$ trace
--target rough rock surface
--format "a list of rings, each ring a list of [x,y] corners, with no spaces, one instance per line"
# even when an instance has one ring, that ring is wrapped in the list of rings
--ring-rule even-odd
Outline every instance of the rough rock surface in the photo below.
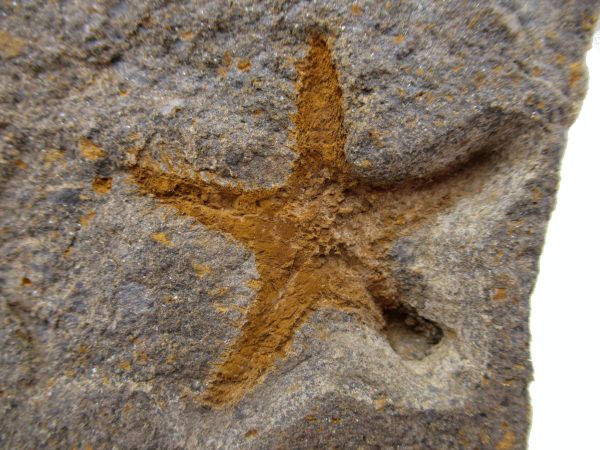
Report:
[[[344,448],[525,449],[529,423],[528,386],[532,372],[528,347],[528,300],[535,278],[545,227],[552,209],[566,130],[575,118],[587,84],[583,57],[597,18],[598,0],[403,1],[399,2],[295,1],[258,2],[80,1],[3,2],[0,8],[0,207],[1,211],[0,448]]]

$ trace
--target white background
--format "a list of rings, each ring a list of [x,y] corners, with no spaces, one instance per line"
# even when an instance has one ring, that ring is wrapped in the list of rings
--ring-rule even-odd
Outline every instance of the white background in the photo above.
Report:
[[[533,411],[533,420],[529,443],[529,450],[600,450],[600,263],[600,87],[600,31],[597,31],[587,58],[590,80],[588,93],[578,118],[569,133],[567,146],[562,165],[560,186],[557,205],[550,222],[540,265],[540,272],[531,303],[532,356],[536,378],[530,388]]]

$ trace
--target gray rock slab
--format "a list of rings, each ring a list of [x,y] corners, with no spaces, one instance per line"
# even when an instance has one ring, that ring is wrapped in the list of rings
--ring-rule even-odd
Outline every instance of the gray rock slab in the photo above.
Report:
[[[600,9],[598,0],[375,1],[69,1],[2,2],[0,15],[0,448],[294,448],[525,449],[530,419],[527,388],[532,377],[528,326],[529,304],[546,227],[554,202],[566,133],[578,112],[587,84],[584,58]],[[270,316],[253,312],[271,270],[278,270],[281,262],[256,243],[269,230],[229,231],[206,219],[206,208],[249,223],[278,201],[292,218],[306,213],[309,187],[287,188],[301,164],[303,135],[326,158],[308,167],[321,177],[313,198],[319,214],[308,223],[318,229],[315,247],[293,239],[274,242],[278,249],[301,248],[289,262],[289,279],[271,295]],[[305,257],[318,263],[304,290],[320,297],[315,306],[279,313],[296,284]],[[228,389],[235,393],[220,402],[208,394],[236,353],[248,352]],[[276,347],[261,351],[243,346],[245,336],[276,333],[287,333]],[[313,73],[342,105],[338,112],[329,97],[310,87],[310,63],[333,69],[336,75]],[[348,284],[348,295],[362,306],[344,300],[347,272],[359,278],[367,268],[389,284]],[[324,149],[339,144],[346,172],[338,179],[331,175]],[[303,97],[309,105],[308,114],[334,114],[333,123],[301,125]],[[258,192],[255,215],[239,206],[244,193]],[[155,184],[142,185],[136,170],[152,167]],[[328,194],[342,195],[332,217],[323,206]],[[374,205],[381,211],[404,209],[396,228]],[[311,240],[300,221],[295,236]],[[372,228],[393,230],[379,240]],[[269,336],[261,336],[254,345],[270,345]],[[368,319],[364,309],[373,308],[376,319]]]

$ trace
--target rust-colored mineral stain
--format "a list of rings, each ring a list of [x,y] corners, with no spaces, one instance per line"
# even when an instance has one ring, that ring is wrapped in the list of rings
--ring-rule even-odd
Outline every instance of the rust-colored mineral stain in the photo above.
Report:
[[[141,190],[176,208],[181,213],[195,218],[207,227],[231,234],[254,252],[260,277],[255,300],[248,309],[238,337],[224,352],[213,368],[202,402],[212,406],[223,406],[235,403],[259,384],[280,359],[289,352],[294,334],[315,310],[325,307],[346,310],[376,329],[383,329],[382,309],[396,307],[400,300],[387,254],[398,235],[409,234],[434,214],[447,207],[468,190],[478,189],[469,174],[453,178],[453,184],[433,185],[372,186],[355,176],[346,160],[344,149],[346,140],[342,94],[331,52],[324,38],[318,35],[311,39],[307,56],[297,64],[297,113],[293,119],[297,157],[286,183],[276,188],[250,191],[208,183],[198,176],[193,181],[160,170],[156,161],[143,157],[131,175]],[[161,162],[176,169],[174,162],[165,156]]]

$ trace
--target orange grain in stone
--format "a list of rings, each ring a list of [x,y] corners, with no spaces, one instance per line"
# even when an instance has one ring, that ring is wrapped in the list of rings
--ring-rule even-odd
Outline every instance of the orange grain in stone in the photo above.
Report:
[[[598,15],[586,14],[582,17],[581,22],[581,27],[586,33],[595,29],[599,19]]]
[[[458,432],[458,440],[462,446],[462,448],[469,448],[471,445],[471,440],[470,433],[463,428],[460,428]]]
[[[479,89],[482,86],[486,79],[486,75],[482,72],[477,72],[473,75],[472,79],[472,83],[476,85]]]
[[[89,345],[85,344],[79,344],[76,349],[77,352],[81,354],[85,354],[89,353]]]
[[[82,137],[79,142],[80,153],[84,158],[88,160],[95,161],[99,159],[107,156],[107,153],[101,148],[90,140]]]
[[[223,55],[222,62],[225,67],[229,67],[231,65],[232,61],[232,55],[231,51],[227,50],[228,51],[225,51]]]
[[[502,287],[503,288],[496,288],[494,292],[493,299],[493,300],[498,301],[502,301],[506,299],[507,295],[507,289]]]
[[[154,241],[169,247],[174,247],[175,245],[170,239],[166,233],[162,232],[157,232],[152,234],[152,238]]]
[[[181,34],[181,40],[185,42],[187,42],[192,41],[196,34],[190,31],[186,31]]]
[[[222,63],[221,67],[218,68],[218,71],[219,75],[224,76],[227,74],[230,68],[233,61],[233,57],[232,52],[228,50],[224,52],[222,59]]]
[[[351,11],[353,15],[357,16],[362,14],[362,10],[361,6],[357,4],[353,4],[351,7]]]
[[[569,65],[569,86],[572,90],[584,76],[585,72],[585,68],[584,64],[580,62],[576,62]]]
[[[0,31],[0,55],[4,58],[12,58],[18,56],[22,51],[27,44],[27,41],[24,39],[10,34],[4,31]]]
[[[256,297],[247,310],[238,335],[229,345],[215,363],[207,381],[208,386],[201,397],[203,404],[220,407],[236,403],[255,388],[290,350],[295,333],[318,308],[334,308],[353,314],[357,319],[376,329],[383,328],[382,309],[396,307],[401,300],[388,253],[398,235],[411,233],[466,194],[481,188],[484,178],[476,182],[462,172],[443,175],[452,178],[442,188],[435,184],[405,183],[401,185],[375,186],[366,183],[355,175],[346,159],[345,151],[346,135],[342,94],[330,49],[323,36],[316,36],[311,39],[306,57],[297,63],[296,104],[292,135],[297,156],[290,175],[283,185],[275,188],[249,191],[236,187],[207,183],[198,176],[190,180],[161,170],[155,161],[146,156],[132,171],[132,178],[142,191],[175,208],[182,214],[192,217],[211,229],[229,234],[253,251],[261,281]],[[228,292],[215,291],[210,294],[224,297]]]
[[[146,365],[148,362],[148,356],[146,352],[142,351],[136,354],[136,360],[138,364],[142,365]]]
[[[50,164],[54,162],[58,161],[64,158],[64,152],[60,150],[56,149],[50,149],[44,156],[44,160],[45,162]]]
[[[204,277],[208,275],[212,272],[212,268],[208,265],[195,262],[192,262],[192,265],[193,269],[197,276],[202,277]]]
[[[99,194],[105,194],[109,192],[112,188],[112,177],[95,177],[92,183],[92,187],[94,191]]]
[[[260,280],[254,279],[252,279],[248,281],[247,280],[246,285],[249,287],[253,289],[260,289],[262,286],[263,282]]]
[[[226,314],[230,312],[231,310],[232,309],[228,307],[218,303],[214,303],[212,306],[215,310],[216,311],[221,314]]]
[[[230,289],[226,287],[219,287],[221,288],[216,288],[209,290],[209,295],[213,297],[223,297],[227,294],[229,293]]]
[[[243,71],[247,71],[250,69],[251,65],[251,61],[248,59],[241,59],[243,60],[239,61],[237,66],[239,70]]]
[[[254,429],[250,429],[252,430],[248,430],[245,434],[245,438],[251,438],[255,437],[258,433],[258,430]]]
[[[90,211],[90,212],[81,216],[80,220],[80,224],[84,227],[86,227],[90,225],[91,221],[95,216],[95,212],[94,211]]]
[[[482,431],[480,437],[481,443],[487,446],[490,444],[491,440],[488,434],[484,431]]]
[[[503,423],[502,427],[504,434],[502,438],[495,447],[495,450],[510,450],[514,448],[516,441],[516,436],[514,432],[509,428],[507,423]]]
[[[374,402],[375,409],[378,411],[380,411],[384,409],[387,403],[387,399],[385,398],[379,398],[381,399],[376,399]]]

